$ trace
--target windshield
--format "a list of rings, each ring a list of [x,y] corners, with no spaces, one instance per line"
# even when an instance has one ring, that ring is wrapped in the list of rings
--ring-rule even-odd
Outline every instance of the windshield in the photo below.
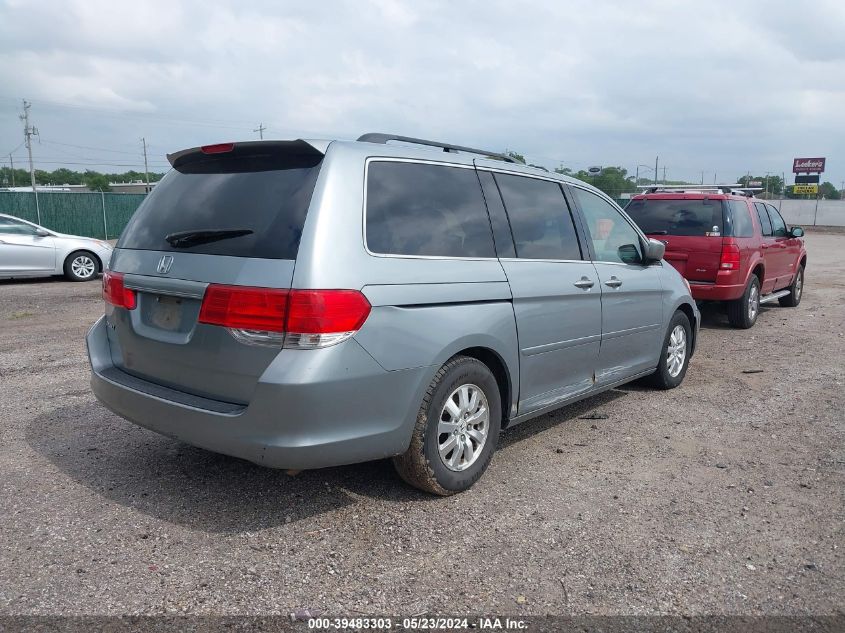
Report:
[[[135,213],[118,243],[118,248],[127,249],[186,252],[219,255],[276,259],[295,259],[322,156],[318,154],[290,154],[269,152],[259,155],[216,156],[179,165],[165,176]]]
[[[625,210],[645,234],[656,234],[686,236],[702,236],[723,235],[723,204],[721,200],[698,199],[691,200],[673,199],[641,199],[630,201]]]

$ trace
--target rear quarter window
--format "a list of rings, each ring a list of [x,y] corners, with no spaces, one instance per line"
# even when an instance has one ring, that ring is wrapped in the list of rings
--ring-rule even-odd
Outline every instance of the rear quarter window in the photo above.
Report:
[[[480,185],[474,169],[461,167],[394,161],[371,161],[367,168],[366,203],[366,240],[368,249],[376,254],[448,257],[496,257],[491,228]]]
[[[728,220],[725,232],[725,235],[736,237],[753,237],[754,234],[753,227],[749,213],[748,204],[742,200],[729,200],[729,207],[730,212],[726,219]]]
[[[645,234],[657,235],[702,236],[717,234],[721,235],[724,229],[723,204],[721,200],[703,199],[642,199],[631,201],[624,209]]]

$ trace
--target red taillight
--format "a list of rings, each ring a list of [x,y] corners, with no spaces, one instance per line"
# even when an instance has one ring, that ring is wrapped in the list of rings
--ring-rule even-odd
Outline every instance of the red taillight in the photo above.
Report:
[[[199,316],[199,322],[236,329],[277,332],[284,332],[285,319],[288,297],[288,290],[219,285],[211,285],[206,289]]]
[[[233,151],[234,147],[234,143],[222,143],[220,144],[215,144],[211,145],[201,146],[201,152],[205,154],[212,154],[225,153]]]
[[[370,313],[371,306],[362,293],[351,290],[291,290],[286,329],[289,333],[322,334],[351,332],[359,330]]]
[[[723,243],[720,259],[720,269],[727,270],[739,270],[740,266],[740,249],[735,243]]]
[[[114,306],[131,310],[136,308],[137,300],[135,291],[124,287],[124,275],[120,273],[105,271],[102,276],[103,290],[103,299],[108,303]]]
[[[206,324],[217,325],[233,329],[298,334],[316,335],[345,333],[357,331],[368,317],[371,307],[362,293],[351,290],[285,290],[236,286],[210,285],[206,291],[200,312],[199,321]]]

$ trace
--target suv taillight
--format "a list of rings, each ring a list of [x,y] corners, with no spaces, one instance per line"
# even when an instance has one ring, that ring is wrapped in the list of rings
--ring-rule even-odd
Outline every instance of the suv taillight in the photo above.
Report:
[[[217,285],[211,284],[206,291],[199,316],[199,322],[228,328],[235,338],[249,344],[270,345],[304,349],[326,347],[340,342],[352,336],[363,325],[372,308],[362,293],[352,290],[287,290]]]
[[[720,261],[720,270],[732,270],[737,271],[740,267],[740,249],[735,243],[729,242],[725,242],[722,246]]]
[[[102,292],[103,298],[106,302],[114,306],[132,310],[136,308],[137,303],[137,299],[135,291],[124,287],[124,274],[110,271],[105,271],[102,276],[102,280],[103,288]]]

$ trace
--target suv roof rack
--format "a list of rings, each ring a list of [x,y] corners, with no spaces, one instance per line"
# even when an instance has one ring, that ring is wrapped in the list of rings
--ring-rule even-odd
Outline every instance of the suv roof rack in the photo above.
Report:
[[[748,197],[754,197],[754,192],[763,190],[763,187],[745,187],[739,183],[732,184],[694,185],[695,184],[679,185],[662,185],[658,184],[644,185],[638,185],[638,188],[643,189],[642,193],[646,194],[663,192],[676,193],[720,193],[725,194],[740,195]]]
[[[359,137],[356,141],[385,144],[389,141],[397,141],[414,144],[440,148],[445,152],[466,152],[500,160],[511,163],[519,162],[505,154],[463,146],[439,142],[423,139],[398,135],[379,133],[366,133]]]

